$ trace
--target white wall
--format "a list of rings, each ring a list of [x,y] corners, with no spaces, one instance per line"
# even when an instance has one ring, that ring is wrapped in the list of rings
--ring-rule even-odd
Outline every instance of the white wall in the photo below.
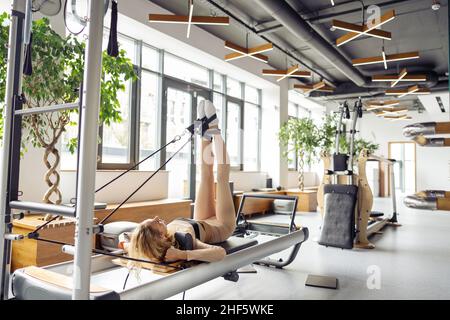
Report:
[[[417,145],[416,152],[417,191],[428,189],[433,189],[450,190],[450,175],[449,170],[450,152],[450,148],[442,148],[422,147]],[[393,141],[410,141],[403,136],[402,131],[403,127],[411,123],[434,121],[434,118],[427,113],[420,114],[416,112],[409,115],[413,118],[411,121],[405,121],[391,122],[375,116],[371,114],[365,114],[363,119],[359,124],[359,128],[361,137],[374,141],[380,144],[380,149],[377,153],[382,156],[388,157],[388,142]]]
[[[150,176],[154,172],[142,171],[132,171],[121,178],[103,190],[97,193],[95,199],[96,202],[111,203],[117,203],[122,201]],[[134,202],[156,200],[168,198],[168,177],[169,173],[166,171],[160,171],[158,174],[130,199],[130,202]],[[63,202],[68,203],[70,199],[75,197],[76,189],[76,171],[61,171],[61,191],[63,195]],[[96,177],[96,188],[99,188],[119,175],[121,171],[104,170],[106,171],[98,171]]]
[[[254,172],[240,172],[232,171],[230,174],[230,179],[234,184],[234,190],[237,191],[246,191],[244,192],[251,191],[255,188],[266,188],[266,180],[268,176],[266,173]],[[276,185],[273,186],[276,187]]]
[[[304,175],[304,186],[307,187],[311,187],[318,186],[320,183],[319,178],[316,172],[305,172]],[[287,188],[298,188],[299,181],[298,183],[298,181],[299,173],[295,171],[289,171],[288,174],[287,184]]]

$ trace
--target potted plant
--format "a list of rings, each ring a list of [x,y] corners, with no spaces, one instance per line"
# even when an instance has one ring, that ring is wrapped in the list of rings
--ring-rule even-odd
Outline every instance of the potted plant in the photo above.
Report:
[[[330,114],[326,114],[323,118],[322,124],[319,129],[319,148],[323,154],[330,154],[335,146],[335,138],[337,127],[336,122],[337,124],[337,119],[336,114],[332,113]]]
[[[357,157],[361,152],[363,149],[367,150],[368,154],[374,154],[379,148],[379,144],[374,143],[370,141],[360,138],[355,138],[354,143],[354,147],[353,156]],[[345,137],[341,138],[341,145],[340,143],[342,153],[350,153],[350,145],[348,141]]]
[[[22,89],[26,99],[23,108],[37,108],[57,104],[77,102],[79,95],[79,88],[83,78],[84,58],[85,45],[71,35],[63,38],[51,29],[48,19],[44,18],[33,22],[32,31],[33,37],[32,54],[33,74],[29,76],[24,76]],[[78,110],[58,112],[22,117],[22,152],[26,152],[25,146],[29,143],[36,147],[41,147],[45,149],[43,161],[48,170],[44,178],[49,188],[42,199],[44,203],[60,204],[62,197],[58,187],[60,178],[57,168],[60,160],[57,144],[61,136],[66,130],[67,126],[76,125],[70,121],[70,115]],[[125,83],[130,79],[135,80],[136,76],[131,61],[127,58],[125,50],[120,50],[119,56],[115,58],[103,53],[103,69],[101,85],[100,123],[108,125],[112,122],[121,122],[120,105],[117,94],[120,90],[125,90]],[[4,13],[0,15],[0,58],[5,62],[7,55],[8,32],[9,26],[5,23],[9,18],[8,14]],[[5,93],[6,65],[0,64],[0,101],[4,101]],[[75,152],[77,142],[75,138],[69,142],[68,150]],[[0,135],[4,124],[0,122]]]
[[[317,155],[317,149],[319,142],[319,131],[312,119],[304,117],[306,118],[292,118],[282,125],[279,132],[279,140],[281,145],[284,149],[282,156],[287,159],[290,153],[293,152],[297,156],[299,177],[299,188],[302,192],[304,189],[304,166],[305,162],[310,166],[313,160]]]

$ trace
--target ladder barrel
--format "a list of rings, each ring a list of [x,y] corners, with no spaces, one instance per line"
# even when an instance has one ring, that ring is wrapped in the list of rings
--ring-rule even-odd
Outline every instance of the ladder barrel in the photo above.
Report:
[[[25,210],[35,212],[43,213],[60,215],[68,217],[75,217],[75,211],[76,213],[75,207],[69,207],[69,206],[49,204],[33,202],[17,201],[10,201],[10,209]]]

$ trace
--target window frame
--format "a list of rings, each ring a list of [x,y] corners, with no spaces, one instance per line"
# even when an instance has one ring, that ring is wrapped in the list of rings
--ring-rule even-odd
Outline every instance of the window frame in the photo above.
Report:
[[[288,101],[288,104],[291,104],[294,106],[295,111],[295,115],[289,115],[288,113],[288,120],[295,118],[300,118],[300,110],[306,111],[308,114],[308,118],[311,118],[312,114],[312,111],[308,109],[303,107],[297,103],[296,103],[292,101]],[[295,164],[294,168],[290,167],[288,162],[288,171],[291,172],[298,172],[298,158],[297,154],[294,154],[294,164]],[[288,106],[289,109],[289,105]]]
[[[161,147],[165,128],[167,124],[163,122],[163,106],[165,97],[163,93],[165,80],[171,80],[197,87],[207,90],[212,100],[215,94],[220,94],[222,98],[222,115],[220,122],[223,129],[223,135],[225,142],[227,139],[227,134],[228,126],[227,122],[228,116],[228,103],[231,102],[239,105],[239,148],[240,152],[239,157],[239,165],[230,167],[234,171],[244,171],[245,167],[244,161],[245,139],[245,105],[250,104],[258,108],[258,132],[257,171],[261,171],[261,140],[262,118],[262,90],[253,86],[249,83],[239,82],[241,89],[241,99],[227,94],[227,79],[239,80],[220,73],[213,69],[207,69],[209,73],[209,82],[208,87],[204,87],[196,83],[193,83],[171,76],[165,74],[164,66],[166,53],[190,64],[205,68],[201,65],[161,49],[156,48],[147,43],[129,36],[119,33],[121,37],[134,41],[135,47],[136,60],[133,66],[137,75],[136,81],[132,82],[130,91],[129,136],[129,159],[128,163],[106,163],[102,162],[103,150],[103,134],[104,126],[100,126],[99,131],[100,141],[98,145],[98,150],[99,160],[97,166],[97,170],[127,170],[139,163],[141,150],[140,141],[140,131],[142,82],[141,77],[143,72],[148,72],[158,76],[158,81],[157,130],[156,142]],[[157,51],[159,55],[159,70],[152,70],[142,66],[142,56],[144,46]],[[248,86],[258,90],[258,103],[247,101],[245,96],[246,86]],[[215,74],[219,75],[222,79],[222,91],[214,90],[214,78]],[[160,164],[163,156],[158,154],[155,163]],[[139,171],[139,165],[134,169]]]

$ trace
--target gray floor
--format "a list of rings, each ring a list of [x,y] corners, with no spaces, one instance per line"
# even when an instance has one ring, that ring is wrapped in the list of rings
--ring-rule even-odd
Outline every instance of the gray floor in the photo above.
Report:
[[[219,299],[279,299],[283,300],[292,299],[450,299],[450,213],[413,210],[401,206],[399,218],[402,228],[386,227],[382,235],[375,235],[370,239],[377,247],[373,250],[345,250],[323,247],[317,244],[316,240],[320,232],[320,217],[316,212],[298,216],[297,223],[310,229],[310,238],[302,247],[294,263],[282,270],[256,266],[258,274],[241,274],[239,282],[234,283],[218,278],[186,292],[186,299],[214,300]],[[326,275],[338,278],[339,288],[335,290],[307,287],[304,284],[308,274]],[[389,199],[375,199],[374,210],[391,212]],[[181,294],[172,298],[181,300]]]

